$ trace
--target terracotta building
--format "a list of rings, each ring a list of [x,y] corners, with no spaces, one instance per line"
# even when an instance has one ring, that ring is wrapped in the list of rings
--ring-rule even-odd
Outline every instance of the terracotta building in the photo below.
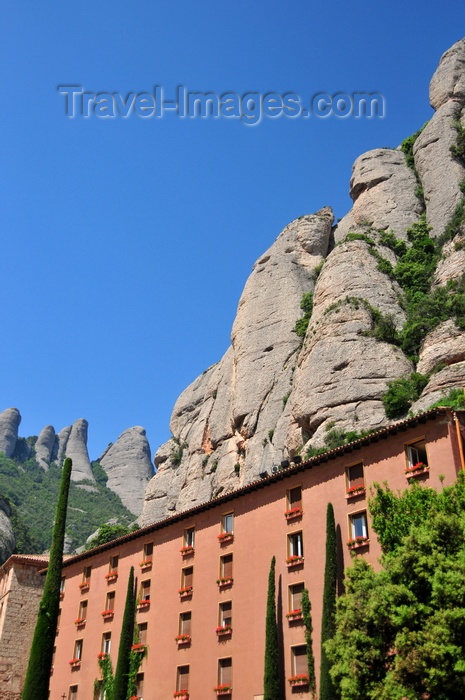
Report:
[[[306,672],[304,629],[299,610],[302,587],[309,588],[314,628],[314,651],[318,670],[325,547],[326,508],[330,501],[334,507],[339,543],[340,572],[351,560],[351,556],[364,556],[376,565],[381,550],[371,527],[366,498],[373,483],[387,481],[393,489],[404,489],[413,478],[433,487],[452,483],[464,465],[464,443],[465,413],[437,408],[307,461],[262,475],[261,479],[229,494],[152,525],[113,542],[68,559],[64,565],[64,589],[50,689],[50,700],[87,700],[104,696],[94,685],[102,676],[97,659],[108,653],[115,667],[130,566],[136,570],[138,597],[136,622],[139,630],[138,649],[146,651],[138,672],[138,697],[148,700],[167,700],[174,697],[201,700],[221,696],[238,700],[262,699],[267,581],[271,558],[276,556],[277,607],[286,681],[285,699],[308,696],[308,688],[291,678]]]

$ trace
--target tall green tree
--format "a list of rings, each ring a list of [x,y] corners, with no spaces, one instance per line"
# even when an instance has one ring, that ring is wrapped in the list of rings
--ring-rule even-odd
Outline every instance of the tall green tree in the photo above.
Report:
[[[72,466],[72,460],[68,458],[64,461],[62,473],[49,561],[42,598],[40,603],[37,621],[33,638],[22,696],[23,700],[48,700],[49,694],[49,682],[55,642],[60,599],[60,590],[68,497]]]
[[[120,639],[117,662],[114,679],[113,700],[127,700],[129,681],[131,648],[133,643],[135,614],[134,568],[131,567],[128,580],[127,592]]]
[[[264,700],[281,700],[280,685],[279,651],[276,600],[275,567],[276,560],[274,556],[271,561],[268,582],[266,616],[265,641],[264,682]]]
[[[465,481],[460,476],[458,483],[440,491],[416,485],[399,494],[379,487],[370,507],[373,514],[373,526],[383,547],[382,568],[376,572],[364,559],[357,559],[346,573],[346,593],[339,598],[336,619],[336,634],[326,647],[332,662],[332,676],[343,700],[398,700],[404,698],[411,700],[459,700],[465,697]]]
[[[310,602],[308,590],[304,589],[301,596],[301,602],[305,632],[306,649],[307,659],[307,670],[309,681],[308,689],[312,699],[316,699],[316,687],[315,666],[313,648],[313,641],[312,637],[313,629],[311,613],[311,602]]]
[[[320,690],[320,700],[335,700],[338,696],[330,674],[331,663],[326,651],[325,643],[335,635],[335,619],[337,588],[337,544],[334,511],[332,504],[328,502],[326,522],[326,549],[324,583],[321,636]]]

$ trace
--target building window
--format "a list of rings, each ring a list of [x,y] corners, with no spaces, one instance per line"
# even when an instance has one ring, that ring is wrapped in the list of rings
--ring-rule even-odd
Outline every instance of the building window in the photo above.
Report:
[[[219,628],[232,627],[232,601],[226,601],[219,604]]]
[[[64,594],[65,588],[65,581],[66,581],[65,577],[61,577],[60,586],[60,594]]]
[[[83,645],[83,641],[84,640],[80,639],[75,641],[74,650],[74,657],[72,657],[76,660],[82,660]]]
[[[145,645],[147,644],[147,641],[148,623],[146,622],[142,623],[138,623],[138,633],[139,643]]]
[[[289,586],[289,612],[301,611],[302,607],[302,603],[301,601],[302,595],[305,585],[303,582],[301,582]]]
[[[115,554],[115,556],[110,557],[109,568],[109,574],[113,574],[117,573],[119,560],[119,556]]]
[[[113,591],[106,594],[106,605],[105,609],[108,611],[112,611],[113,612],[115,608],[115,592]]]
[[[138,673],[136,677],[136,696],[140,698],[144,697],[143,696],[144,688],[144,673]]]
[[[150,599],[150,594],[151,582],[149,578],[148,580],[142,581],[141,584],[141,601],[149,601]]]
[[[181,612],[179,618],[179,635],[191,635],[191,625],[192,615],[191,611]]]
[[[355,548],[368,543],[368,532],[366,511],[363,511],[349,516],[349,528],[350,538],[348,542],[349,548]]]
[[[308,674],[307,660],[306,645],[300,645],[291,647],[291,664],[292,676],[299,676]]]
[[[218,580],[219,584],[231,583],[233,580],[233,554],[228,554],[220,557],[220,577]]]
[[[69,688],[68,699],[69,700],[77,700],[78,698],[78,686],[76,685],[74,685]]]
[[[189,691],[189,669],[190,669],[189,665],[178,666],[177,670],[176,687],[176,691],[180,692],[181,691]]]
[[[224,533],[233,534],[234,530],[234,513],[227,513],[222,516],[221,527],[221,532]]]
[[[426,445],[425,440],[420,440],[405,446],[406,448],[407,466],[410,468],[420,465],[428,466],[428,459],[426,449]]]
[[[196,528],[192,527],[184,530],[184,546],[190,548],[194,548],[195,544],[195,529]]]
[[[106,632],[102,634],[101,652],[105,654],[109,654],[110,653],[111,645],[111,632]]]
[[[153,552],[153,543],[146,543],[145,545],[144,543],[143,554],[143,561],[146,565],[152,562]]]
[[[79,607],[78,620],[82,623],[86,621],[87,616],[88,600],[83,600],[85,601],[81,601]]]
[[[232,687],[232,658],[224,658],[218,660],[218,686],[228,687]]]
[[[297,486],[287,491],[287,510],[302,509],[302,491],[301,486]]]
[[[192,589],[193,585],[193,566],[189,566],[191,567],[186,567],[182,569],[181,584],[181,589]]]
[[[84,568],[83,575],[83,580],[82,578],[83,583],[89,583],[91,578],[91,574],[92,568],[91,566],[88,566]]]
[[[346,491],[348,496],[354,496],[365,492],[363,462],[346,467],[345,471],[346,475]]]
[[[303,539],[302,532],[300,531],[288,535],[288,559],[303,558]]]

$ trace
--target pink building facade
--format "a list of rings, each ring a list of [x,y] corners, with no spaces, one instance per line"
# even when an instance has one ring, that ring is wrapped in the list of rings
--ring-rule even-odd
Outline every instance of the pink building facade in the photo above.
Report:
[[[108,653],[115,668],[130,566],[136,570],[138,597],[136,620],[144,656],[139,668],[137,697],[146,700],[169,700],[174,697],[199,700],[221,696],[238,700],[262,700],[267,582],[272,556],[276,557],[277,609],[285,677],[284,700],[308,696],[308,687],[291,679],[306,672],[304,626],[299,612],[301,590],[307,587],[312,605],[314,652],[318,671],[324,571],[327,503],[334,507],[338,538],[340,575],[353,556],[364,556],[376,566],[381,552],[370,522],[367,501],[372,484],[386,482],[394,489],[404,489],[412,479],[437,489],[442,477],[446,485],[453,483],[459,470],[464,468],[464,413],[438,408],[402,422],[356,442],[300,464],[292,464],[234,492],[65,561],[62,603],[50,689],[50,699],[85,700],[104,697],[97,681],[102,679],[98,658]]]

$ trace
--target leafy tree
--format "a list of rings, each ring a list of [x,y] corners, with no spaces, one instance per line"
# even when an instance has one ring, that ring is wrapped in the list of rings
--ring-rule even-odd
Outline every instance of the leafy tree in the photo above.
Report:
[[[305,627],[305,635],[307,659],[307,670],[309,681],[308,689],[313,700],[316,698],[316,686],[315,667],[312,636],[313,629],[311,613],[311,605],[309,597],[308,590],[304,589],[302,592],[301,601],[304,625]]]
[[[346,575],[346,593],[339,598],[336,619],[336,635],[325,647],[332,662],[332,676],[343,700],[424,700],[458,700],[465,697],[465,517],[465,482],[462,474],[456,484],[439,491],[415,485],[400,494],[378,487],[370,507],[373,514],[373,526],[383,547],[382,568],[378,573],[363,559],[357,559]]]
[[[129,527],[119,524],[110,524],[106,523],[100,527],[97,533],[87,544],[85,549],[88,550],[114,540],[138,529],[138,526],[133,527]]]
[[[72,462],[69,458],[64,461],[63,467],[49,562],[35,630],[28,665],[22,696],[23,700],[48,700],[49,694],[49,681],[52,663],[59,609],[61,577],[68,497],[72,466]]]
[[[120,639],[117,662],[114,679],[113,700],[127,700],[129,680],[131,647],[133,643],[135,612],[134,567],[131,567],[128,580],[128,585]]]
[[[337,546],[335,520],[333,507],[330,502],[327,507],[326,530],[326,550],[324,583],[321,640],[320,687],[320,700],[334,700],[337,696],[330,673],[331,666],[331,662],[327,655],[326,650],[325,642],[332,639],[335,633],[335,617],[337,588]]]
[[[264,690],[264,700],[281,700],[280,686],[278,633],[276,603],[275,568],[275,556],[271,561],[268,583],[265,638]]]

